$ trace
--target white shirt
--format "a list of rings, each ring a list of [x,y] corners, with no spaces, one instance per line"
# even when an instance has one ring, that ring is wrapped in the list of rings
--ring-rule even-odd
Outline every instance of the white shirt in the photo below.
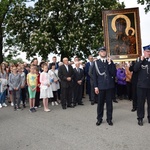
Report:
[[[101,58],[99,59],[103,62],[106,62],[106,58]]]
[[[68,65],[65,65],[65,66],[68,72],[69,68],[68,70]]]

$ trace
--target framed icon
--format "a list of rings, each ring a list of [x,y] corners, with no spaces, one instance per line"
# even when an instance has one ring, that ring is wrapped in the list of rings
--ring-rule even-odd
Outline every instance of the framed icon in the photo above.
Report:
[[[130,9],[112,10],[104,10],[102,13],[103,21],[104,37],[105,45],[107,49],[108,55],[114,60],[120,61],[131,60],[133,59],[134,60],[141,55],[141,43],[140,24],[139,9],[137,8],[128,8]]]

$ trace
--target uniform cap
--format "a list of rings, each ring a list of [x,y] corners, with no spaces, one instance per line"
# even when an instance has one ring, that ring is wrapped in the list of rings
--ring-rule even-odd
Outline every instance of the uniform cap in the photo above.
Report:
[[[99,53],[101,51],[106,51],[106,47],[102,47],[98,48]]]
[[[150,45],[146,45],[148,46],[144,46],[143,48],[144,52],[146,50],[150,50]]]

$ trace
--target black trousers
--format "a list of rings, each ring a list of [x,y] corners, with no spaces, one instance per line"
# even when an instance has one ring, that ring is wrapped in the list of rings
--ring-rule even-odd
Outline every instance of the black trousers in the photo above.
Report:
[[[75,85],[74,83],[74,89],[73,87],[74,91],[73,90],[74,94],[72,95],[74,95],[73,102],[75,105],[76,103],[81,104],[82,102],[82,92],[83,88],[82,84],[80,85],[76,83]]]
[[[67,105],[71,105],[72,103],[72,87],[64,88],[63,86],[61,89],[61,101],[62,107],[66,106]]]
[[[40,104],[40,92],[36,92],[35,99],[35,106],[37,106],[37,108]]]
[[[61,83],[59,82],[60,86],[60,90],[59,88],[57,92],[58,98],[58,100],[61,100]]]
[[[106,107],[107,111],[106,116],[107,114],[107,120],[112,120],[113,107],[112,100],[112,89],[108,89],[106,90],[100,90],[99,95],[98,93],[98,98],[97,113],[97,120],[100,120],[98,121],[102,120],[104,111],[104,105],[106,99]]]
[[[137,91],[137,96],[138,98],[137,105],[138,103],[137,108],[137,116],[138,118],[136,119],[143,119],[145,115],[145,102],[147,98],[147,106],[148,104],[147,109],[148,119],[150,119],[150,87],[149,89],[147,88],[139,88],[138,86]]]
[[[126,85],[117,84],[117,92],[118,96],[126,96]]]
[[[136,84],[132,84],[132,107],[136,109],[137,109],[137,84],[135,83]]]
[[[19,106],[20,108],[20,89],[16,91],[16,89],[15,91],[13,88],[12,93],[13,98],[14,108],[16,108],[16,103],[18,108]]]
[[[112,100],[116,100],[116,87],[112,89]]]
[[[52,103],[53,102],[57,101],[57,96],[58,92],[57,91],[53,91],[53,98],[51,98]]]
[[[26,88],[21,88],[21,96],[23,104],[25,104],[26,94]]]
[[[85,80],[83,80],[82,85],[82,98],[84,95],[84,90],[85,84]]]
[[[89,100],[91,101],[91,87],[90,80],[86,80],[86,94],[90,95],[89,96]]]
[[[126,86],[128,99],[131,100],[132,98],[132,86],[131,82],[127,82]]]
[[[96,93],[95,95],[94,83],[91,79],[90,81],[91,87],[91,102],[95,102],[93,103],[98,102],[98,97]]]

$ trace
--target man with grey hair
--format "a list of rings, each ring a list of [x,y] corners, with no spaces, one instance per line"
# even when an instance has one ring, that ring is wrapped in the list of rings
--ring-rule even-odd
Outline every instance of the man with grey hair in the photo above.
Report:
[[[73,81],[74,73],[73,69],[71,65],[69,65],[68,58],[66,57],[64,58],[63,59],[63,65],[60,66],[58,70],[58,75],[60,79],[61,85],[61,100],[62,108],[65,109],[67,108],[65,107],[68,107],[73,108],[72,101],[72,93]]]
[[[79,68],[80,64],[80,63],[78,60],[76,63],[75,61],[74,76],[74,81],[73,79],[74,83],[73,81],[74,89],[73,87],[74,94],[73,94],[74,96],[73,101],[75,107],[77,103],[79,105],[84,105],[82,101],[82,92],[83,88],[84,74],[83,69]]]

